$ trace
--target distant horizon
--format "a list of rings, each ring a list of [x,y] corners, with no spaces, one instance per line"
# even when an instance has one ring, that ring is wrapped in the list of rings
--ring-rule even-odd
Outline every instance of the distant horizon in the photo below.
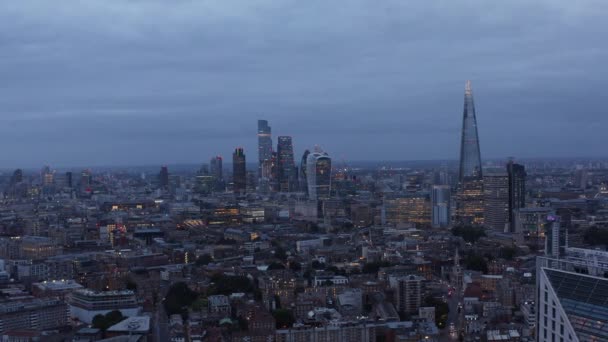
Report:
[[[26,172],[36,172],[42,170],[45,166],[49,166],[53,170],[67,171],[71,170],[100,169],[104,170],[115,169],[159,169],[163,166],[168,166],[170,173],[172,168],[184,169],[187,168],[195,169],[199,168],[203,165],[208,165],[210,161],[205,161],[200,163],[188,162],[148,164],[102,165],[85,165],[65,166],[61,165],[56,167],[51,164],[41,164],[40,166],[18,167],[11,168],[5,167],[0,167],[0,172],[7,173],[20,169]],[[410,160],[345,160],[348,167],[358,166],[356,164],[379,164],[384,163],[389,164],[428,163],[432,164],[443,163],[454,164],[450,166],[458,166],[459,159],[412,159]],[[608,161],[608,156],[582,156],[578,157],[547,157],[525,158],[513,158],[514,161],[523,163],[527,162],[560,161],[564,162],[585,161]],[[512,157],[498,158],[482,158],[482,165],[487,167],[487,163],[506,162]],[[255,161],[247,161],[247,167],[248,171],[256,171],[258,163],[256,159]],[[340,160],[336,160],[332,158],[332,167],[341,167],[344,161]],[[223,165],[224,169],[232,166],[232,162],[224,158]],[[296,158],[296,167],[299,167],[299,158]],[[390,167],[395,165],[386,165]],[[378,167],[382,165],[374,165]]]

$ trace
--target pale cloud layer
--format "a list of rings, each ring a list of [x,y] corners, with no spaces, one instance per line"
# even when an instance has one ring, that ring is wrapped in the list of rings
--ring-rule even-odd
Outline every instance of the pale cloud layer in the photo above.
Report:
[[[269,119],[274,135],[293,135],[296,154],[318,143],[339,159],[363,160],[457,159],[465,79],[473,80],[483,157],[606,156],[608,118],[603,101],[608,84],[606,37],[608,33],[608,3],[604,1],[487,1],[483,0],[441,1],[285,0],[199,1],[32,1],[3,1],[0,7],[0,143],[5,147],[0,157],[0,167],[52,165],[81,165],[199,163],[218,153],[228,156],[235,146],[244,146],[249,160],[256,160],[256,119]]]

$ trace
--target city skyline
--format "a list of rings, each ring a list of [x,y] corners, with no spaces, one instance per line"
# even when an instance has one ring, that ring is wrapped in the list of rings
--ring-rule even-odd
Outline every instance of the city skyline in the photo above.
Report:
[[[292,5],[287,11],[272,2],[256,1],[235,5],[156,2],[136,4],[110,2],[62,7],[24,0],[0,12],[3,32],[12,38],[3,40],[2,81],[0,143],[19,146],[0,155],[0,165],[12,168],[51,165],[132,165],[196,163],[215,155],[229,156],[234,146],[243,146],[253,157],[256,143],[252,125],[260,117],[272,122],[275,136],[291,135],[296,143],[295,155],[301,155],[300,146],[322,145],[339,160],[394,160],[457,159],[460,117],[461,83],[470,78],[475,85],[479,109],[484,115],[479,120],[484,157],[605,157],[606,138],[601,129],[608,122],[603,110],[601,90],[606,88],[605,48],[599,33],[605,31],[605,3],[519,2],[490,6],[481,1],[437,7],[413,3],[389,2],[382,5],[357,2],[345,8],[324,3]]]

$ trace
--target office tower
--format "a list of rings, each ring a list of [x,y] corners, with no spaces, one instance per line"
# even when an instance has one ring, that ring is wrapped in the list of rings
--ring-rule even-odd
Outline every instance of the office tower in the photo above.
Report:
[[[209,172],[211,176],[215,177],[216,181],[220,181],[223,180],[223,161],[222,157],[218,155],[219,156],[212,157],[210,161],[209,168]]]
[[[268,120],[258,120],[258,134],[257,132],[258,140],[258,152],[259,158],[258,173],[258,177],[261,177],[262,173],[262,169],[264,162],[271,159],[272,155],[272,147],[271,128],[268,124]]]
[[[11,184],[15,184],[20,183],[23,181],[23,173],[22,169],[16,169],[13,174],[11,178]]]
[[[65,173],[66,181],[66,185],[68,188],[72,188],[73,186],[73,173],[70,171],[69,171]]]
[[[461,145],[459,175],[456,218],[457,224],[471,225],[479,225],[483,224],[483,182],[479,142],[475,111],[473,99],[473,95],[470,81],[466,81],[465,89],[463,119],[461,141]]]
[[[168,189],[169,185],[169,176],[168,167],[166,166],[162,166],[159,175],[159,187],[163,189]]]
[[[431,224],[432,208],[430,197],[428,192],[420,192],[416,193],[408,193],[393,199],[388,199],[384,201],[384,206],[386,217],[386,222],[393,225],[412,223],[419,227],[427,227]]]
[[[223,159],[220,155],[211,158],[210,163],[209,172],[213,179],[213,191],[225,191],[225,184],[223,174]]]
[[[542,342],[565,341],[608,341],[608,277],[608,253],[604,251],[580,249],[568,249],[568,255],[560,259],[545,257],[537,257],[536,274],[536,323],[536,341]]]
[[[45,186],[49,186],[53,185],[54,181],[54,171],[51,170],[49,166],[45,166],[42,171],[41,173],[42,183]]]
[[[306,174],[309,198],[313,200],[323,199],[327,199],[330,197],[331,185],[331,159],[327,153],[318,150],[308,155],[307,160],[307,165]]]
[[[407,313],[411,314],[417,312],[422,303],[423,289],[423,284],[424,278],[413,275],[409,275],[407,276],[402,276],[398,277],[390,276],[389,281],[390,287],[394,289],[395,306],[400,313]]]
[[[450,225],[450,199],[451,193],[449,185],[434,185],[432,188],[431,198],[432,204],[432,227],[437,228],[444,228]]]
[[[246,191],[247,180],[246,164],[246,160],[243,148],[237,147],[233,154],[233,190],[235,194],[244,194]]]
[[[545,256],[559,257],[563,255],[565,250],[568,246],[568,235],[567,228],[562,225],[561,221],[559,216],[553,214],[549,214],[546,219],[545,228]]]
[[[501,170],[500,171],[486,172],[483,178],[484,200],[484,224],[486,228],[501,232],[505,231],[505,227],[509,218],[508,207],[509,209],[509,179],[508,175],[505,171]]]
[[[22,299],[7,301],[3,301],[0,306],[0,335],[10,332],[39,331],[62,328],[68,325],[68,307],[64,301],[57,298],[51,298],[29,299],[26,297]],[[5,337],[4,341],[26,341],[32,341],[26,337],[16,338],[15,340]]]
[[[587,187],[589,179],[589,173],[588,171],[584,169],[579,165],[575,171],[574,178],[574,185],[579,188],[584,189]]]
[[[88,289],[82,289],[71,292],[68,303],[71,317],[76,318],[82,322],[90,324],[95,316],[99,314],[105,314],[116,309],[126,316],[133,316],[138,315],[141,311],[137,298],[134,292],[129,290],[96,292]]]
[[[290,136],[279,136],[278,139],[277,151],[278,165],[278,175],[279,191],[284,192],[289,192],[295,190],[295,169],[293,148],[292,139]]]
[[[307,175],[306,170],[307,172],[307,159],[310,152],[307,148],[303,154],[302,158],[301,158],[299,174],[298,176],[299,180],[300,191],[304,192],[304,193],[308,194]]]
[[[92,172],[90,169],[86,169],[81,172],[81,176],[80,183],[81,191],[86,192],[91,191],[90,187],[92,182]]]
[[[513,233],[516,231],[514,214],[514,210],[517,209],[524,208],[526,204],[526,189],[525,185],[526,177],[525,166],[510,161],[507,165],[508,181],[509,185],[508,218],[510,232]]]

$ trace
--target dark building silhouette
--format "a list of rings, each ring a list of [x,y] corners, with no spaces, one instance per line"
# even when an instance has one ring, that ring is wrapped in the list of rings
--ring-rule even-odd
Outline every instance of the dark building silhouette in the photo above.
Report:
[[[70,171],[69,171],[65,173],[66,181],[66,186],[69,188],[73,188],[73,173]]]
[[[209,172],[211,176],[213,176],[218,180],[223,180],[223,160],[221,156],[216,156],[211,158],[209,166]]]
[[[20,183],[23,181],[23,173],[22,169],[16,169],[13,174],[11,178],[11,184],[15,184]]]
[[[224,191],[225,187],[223,172],[223,159],[220,155],[211,158],[209,166],[209,173],[213,178],[213,183],[214,183],[213,187],[215,191]]]
[[[308,156],[310,153],[309,149],[305,150],[301,159],[299,172],[298,176],[299,180],[300,191],[302,191],[308,194],[307,175],[307,160]]]
[[[457,224],[466,224],[479,225],[483,224],[484,213],[483,194],[483,181],[478,133],[472,90],[470,81],[466,81],[465,90],[461,143],[459,177],[456,218]]]
[[[159,175],[159,187],[164,189],[168,189],[169,185],[169,176],[168,167],[166,166],[162,166]]]
[[[524,166],[510,161],[507,166],[509,194],[508,205],[508,210],[509,228],[510,232],[515,232],[515,228],[514,209],[524,208],[526,203],[526,197],[525,199],[526,189],[525,183],[527,174]]]
[[[233,154],[233,190],[235,194],[242,193],[246,192],[247,179],[246,164],[246,160],[243,148],[238,147],[240,148],[236,148]]]
[[[286,192],[295,190],[295,169],[293,148],[292,139],[290,136],[279,136],[278,139],[277,151],[278,165],[278,173],[279,191]]]
[[[90,169],[86,169],[82,171],[80,181],[80,191],[85,193],[91,191],[92,177],[92,172]]]
[[[271,128],[268,124],[268,120],[258,120],[258,134],[257,132],[258,140],[258,153],[259,157],[258,172],[258,177],[262,177],[262,170],[264,163],[272,158],[272,147]]]

